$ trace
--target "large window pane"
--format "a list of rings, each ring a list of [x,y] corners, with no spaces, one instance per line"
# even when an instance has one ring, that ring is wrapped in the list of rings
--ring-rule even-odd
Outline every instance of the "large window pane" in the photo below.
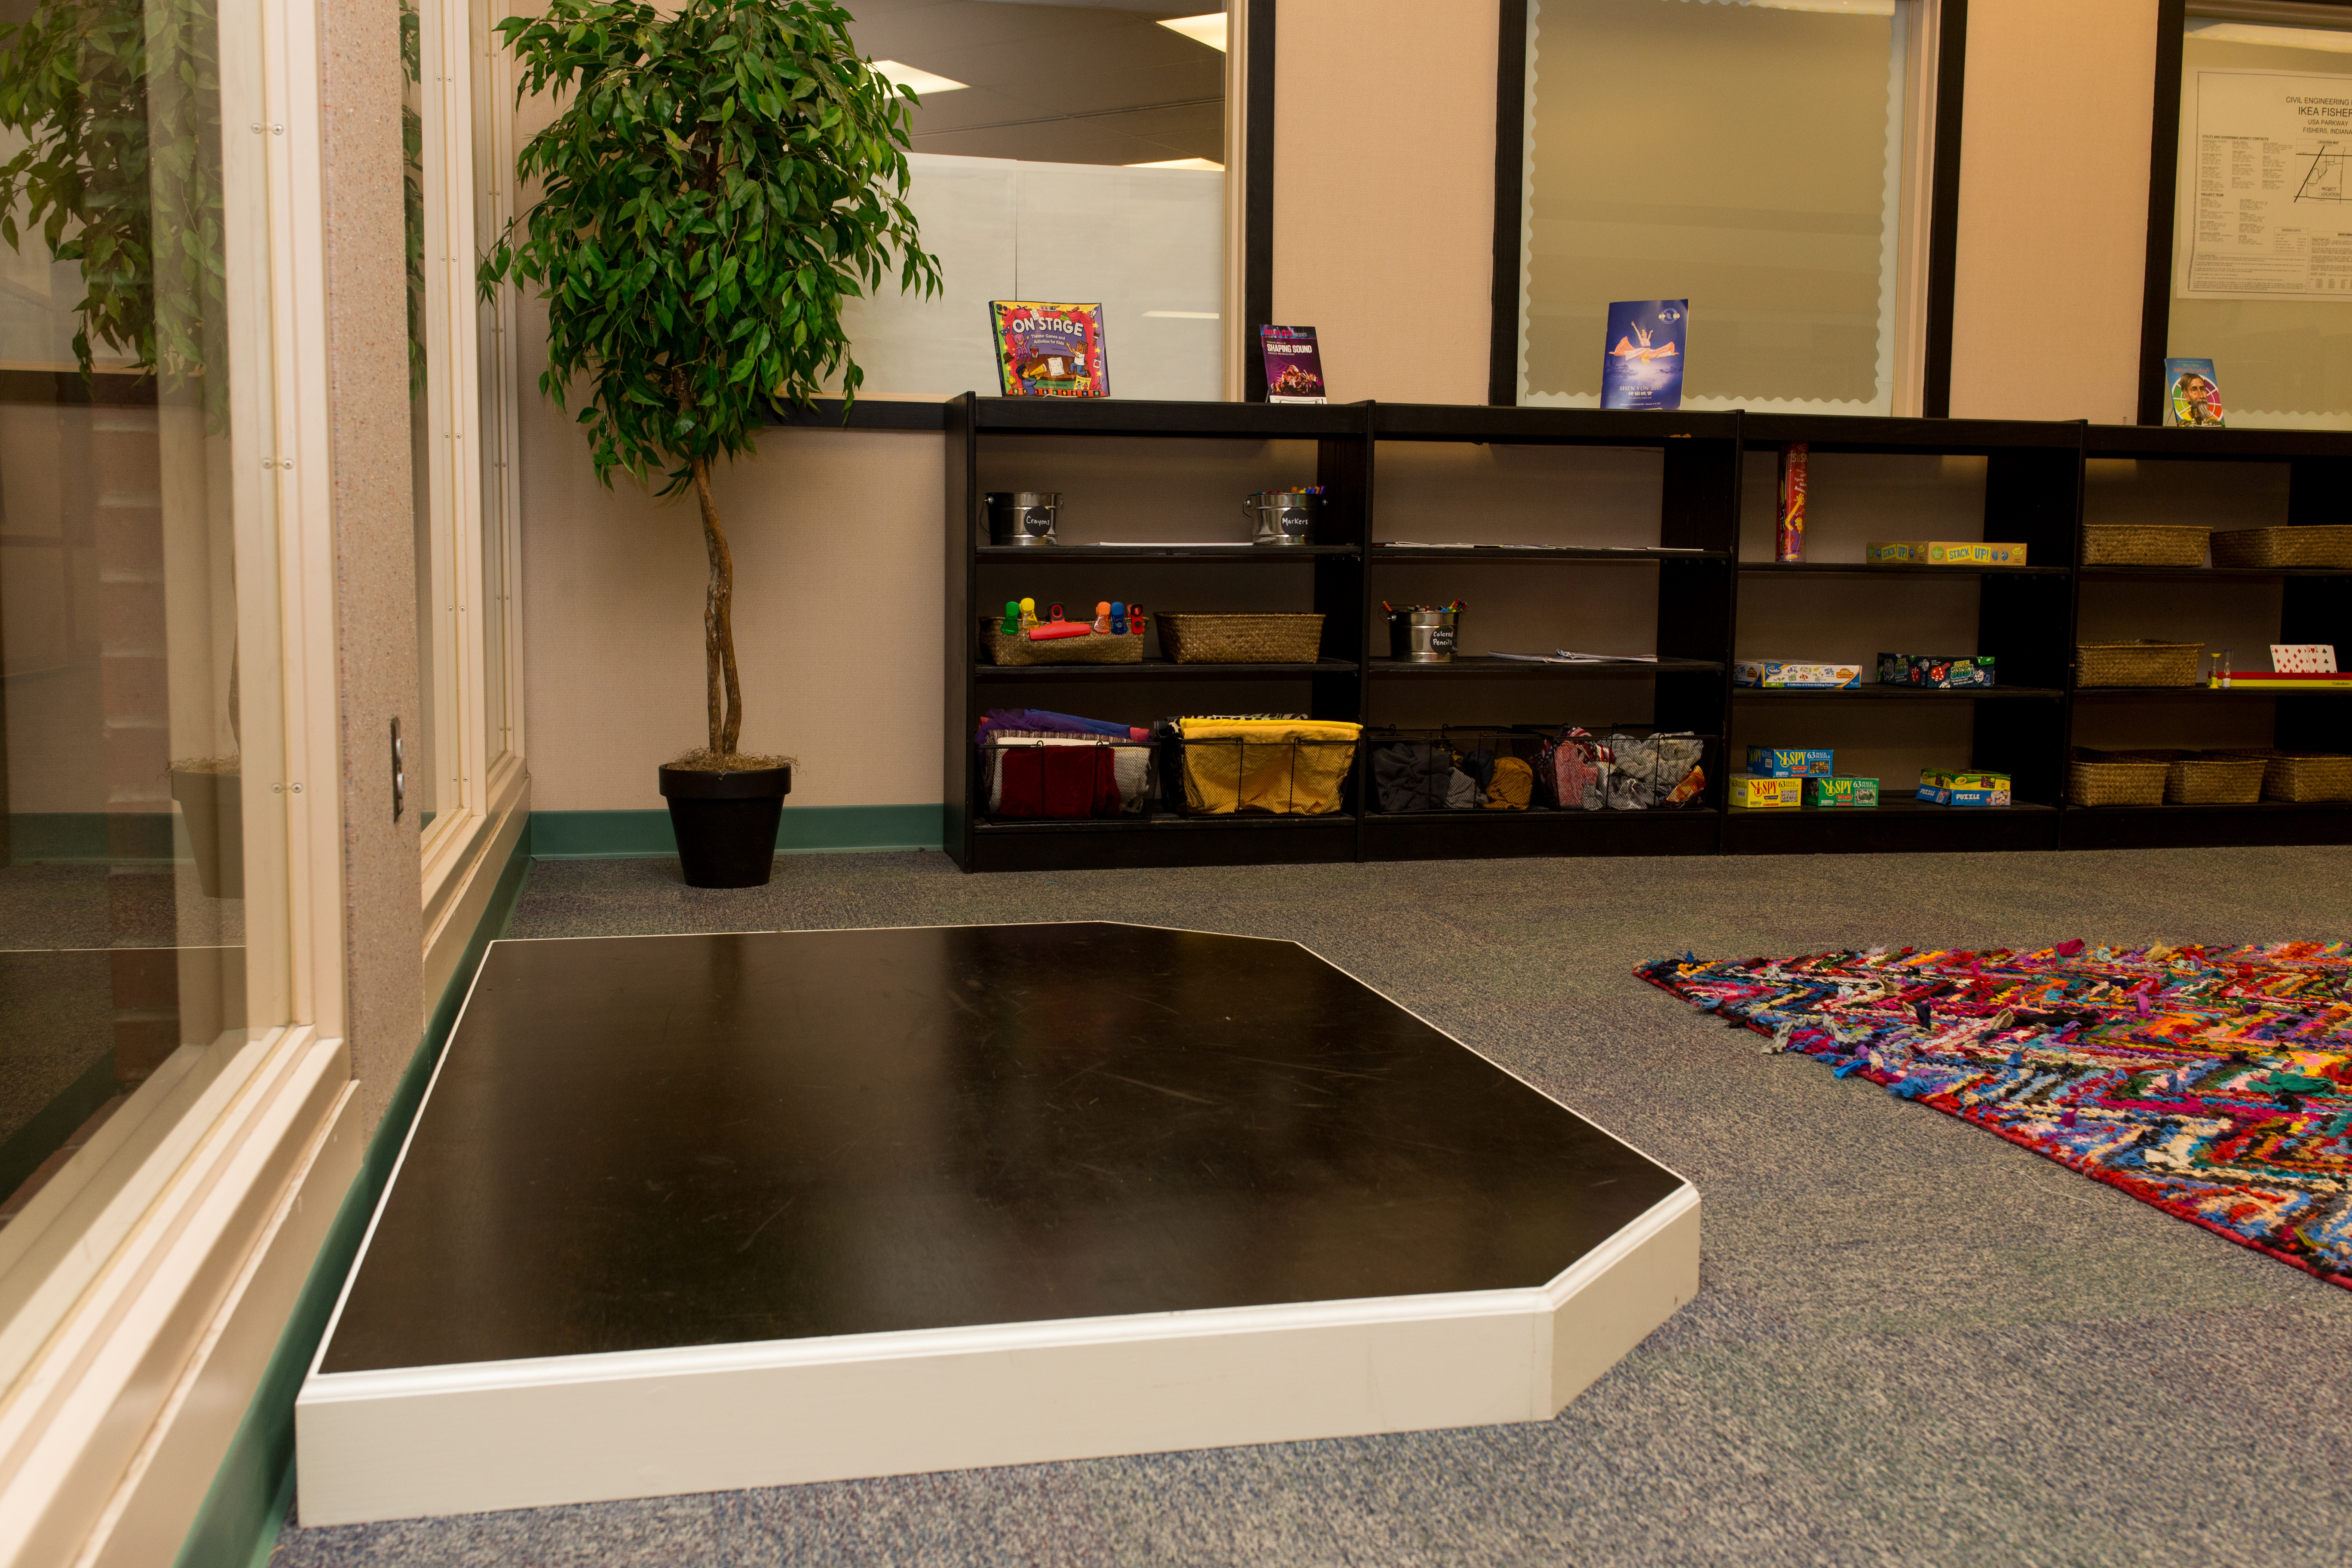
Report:
[[[258,8],[187,0],[51,0],[0,6],[0,101],[15,106],[0,130],[0,195],[14,229],[0,237],[0,1386],[12,1375],[50,1320],[108,1251],[106,1227],[140,1203],[125,1157],[195,1135],[181,1117],[288,1009],[287,900],[275,544],[278,468],[271,459],[263,165],[278,129],[251,118],[260,94]]]
[[[2352,215],[2340,155],[2352,148],[2352,132],[2321,130],[2352,106],[2352,31],[2190,16],[2185,37],[2168,354],[2213,359],[2228,419],[2235,426],[2352,428]]]
[[[1895,412],[1904,183],[1905,83],[1919,17],[1913,0],[1529,0],[1529,102],[1520,325],[1519,402],[1589,407],[1599,405],[1608,304],[1614,300],[1688,299],[1691,316],[1683,404],[1858,414]]]
[[[1223,395],[1224,78],[1223,5],[1087,6],[1020,4],[1013,0],[867,0],[855,6],[858,48],[918,89],[908,201],[920,224],[923,247],[941,257],[944,293],[929,301],[899,295],[892,285],[844,312],[867,392],[924,395],[999,390],[987,301],[1014,299],[1103,302],[1112,393],[1115,396],[1213,400]],[[1040,62],[1084,62],[1067,71]]]
[[[484,758],[493,760],[513,750],[508,689],[509,498],[513,489],[511,431],[505,416],[514,373],[511,341],[513,290],[502,287],[488,299],[475,295],[478,403],[480,434],[478,445],[481,575],[476,631],[482,644]],[[509,136],[511,92],[500,66],[500,42],[492,28],[508,9],[501,0],[468,0],[472,174],[475,252],[487,249],[511,216],[512,153]]]
[[[420,7],[404,4],[401,18],[405,79],[403,116],[405,149],[413,510],[420,722],[407,743],[408,799],[424,829],[463,805],[459,710],[454,445],[456,426],[445,332],[448,309],[447,264],[450,245],[445,192],[446,81],[425,63],[438,60],[442,6],[436,0]]]

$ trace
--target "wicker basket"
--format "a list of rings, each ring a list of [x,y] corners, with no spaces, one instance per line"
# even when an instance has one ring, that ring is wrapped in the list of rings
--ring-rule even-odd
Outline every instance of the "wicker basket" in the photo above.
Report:
[[[1036,642],[1019,633],[1008,635],[1002,631],[1000,619],[985,616],[980,621],[982,644],[990,663],[1001,666],[1135,664],[1141,662],[1144,639],[1140,634],[1116,636],[1100,634]]]
[[[2261,797],[2268,760],[2258,756],[2192,755],[2168,763],[2164,796],[2166,803],[2180,805],[2233,805],[2256,803]]]
[[[1314,663],[1319,658],[1322,614],[1221,614],[1175,613],[1155,612],[1163,653],[1175,663]]]
[[[2211,539],[2212,560],[2215,567],[2271,568],[2295,567],[2352,567],[2352,524],[2271,527],[2215,532]]]
[[[2067,798],[2070,804],[2082,806],[2156,805],[2164,802],[2169,763],[2162,759],[2137,758],[2130,753],[2084,752],[2068,763]]]
[[[2291,802],[2352,801],[2352,755],[2285,753],[2268,756],[2262,785],[2263,798]]]
[[[2076,646],[2077,685],[2083,687],[2195,687],[2200,679],[2202,645],[2143,640],[2135,642],[2084,644]]]
[[[2210,529],[2200,525],[2084,524],[2084,565],[2202,566]]]

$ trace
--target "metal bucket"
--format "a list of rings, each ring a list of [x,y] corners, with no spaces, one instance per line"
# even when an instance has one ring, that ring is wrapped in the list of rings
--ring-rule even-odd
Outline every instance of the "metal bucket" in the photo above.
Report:
[[[1423,663],[1451,662],[1456,644],[1458,611],[1451,609],[1388,611],[1391,658]]]
[[[1255,492],[1242,502],[1245,514],[1251,519],[1254,535],[1252,542],[1256,545],[1288,546],[1310,544],[1319,515],[1322,495],[1312,491]]]
[[[992,545],[1030,546],[1053,546],[1061,492],[987,492],[983,499]]]

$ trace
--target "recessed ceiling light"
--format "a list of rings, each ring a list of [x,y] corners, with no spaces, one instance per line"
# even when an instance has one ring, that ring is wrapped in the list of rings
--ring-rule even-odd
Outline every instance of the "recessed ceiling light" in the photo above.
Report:
[[[2288,26],[2277,26],[2214,20],[2191,19],[2185,30],[2199,41],[2259,45],[2331,52],[2352,52],[2352,31]]]
[[[1132,168],[1178,169],[1219,172],[1223,172],[1224,164],[1195,157],[1131,163],[1123,166]]]
[[[1895,0],[1737,0],[1739,5],[1768,8],[1831,14],[1891,16],[1895,15]]]
[[[884,59],[870,62],[870,68],[889,82],[910,89],[919,94],[930,94],[963,89],[968,84],[893,60]]]
[[[1220,12],[1159,21],[1160,25],[1222,52],[1227,49],[1227,15]]]
[[[1146,318],[1198,320],[1220,320],[1220,312],[1152,310],[1141,312]]]

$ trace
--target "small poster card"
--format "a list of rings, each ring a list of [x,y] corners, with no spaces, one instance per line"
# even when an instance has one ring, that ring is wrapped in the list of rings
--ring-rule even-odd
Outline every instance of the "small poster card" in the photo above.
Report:
[[[1328,401],[1314,327],[1263,325],[1259,331],[1268,403],[1323,404]]]
[[[1101,304],[997,300],[989,302],[1004,396],[1108,397],[1108,390],[1102,310]]]
[[[1614,301],[1609,306],[1607,351],[1603,369],[1601,407],[1607,409],[1675,410],[1680,406],[1687,321],[1687,300]]]
[[[2165,362],[2167,424],[2179,426],[2225,427],[2224,412],[2213,363],[2210,359],[2168,358]]]

